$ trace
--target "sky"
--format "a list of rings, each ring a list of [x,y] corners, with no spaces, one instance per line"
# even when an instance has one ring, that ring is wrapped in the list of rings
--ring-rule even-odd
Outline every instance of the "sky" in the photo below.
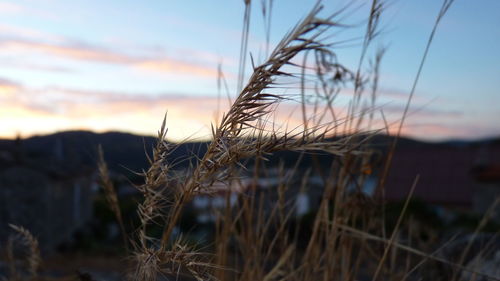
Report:
[[[237,94],[237,76],[244,7],[244,1],[226,0],[189,0],[181,1],[147,0],[143,1],[121,0],[98,1],[90,0],[21,0],[9,1],[1,0],[0,5],[0,138],[26,137],[66,130],[119,131],[154,136],[160,127],[163,117],[167,114],[168,138],[177,141],[188,139],[207,139],[210,135],[210,126],[224,110],[227,102],[218,98],[221,94],[217,85],[219,65],[227,81],[229,91],[223,94],[234,98]],[[456,0],[441,23],[433,42],[403,130],[404,135],[430,141],[454,139],[478,139],[500,135],[500,16],[500,1],[492,0],[471,1]],[[385,113],[390,122],[397,122],[400,118],[441,3],[436,0],[390,0],[382,17],[381,31],[368,53],[369,59],[380,46],[387,49],[381,64],[379,92],[376,107]],[[271,49],[315,4],[316,0],[273,0],[269,45]],[[362,36],[369,1],[324,1],[323,15],[328,15],[350,3],[341,20],[353,28],[336,33],[332,40],[337,42]],[[248,49],[257,64],[265,60],[267,43],[261,1],[253,1]],[[361,45],[359,40],[335,49],[340,61],[355,68],[358,63]],[[284,104],[277,122],[295,125],[302,121],[290,104]],[[345,94],[334,106],[339,109],[347,106],[349,93]],[[364,62],[362,69],[369,69],[369,62]],[[245,79],[249,78],[250,68],[248,64]]]

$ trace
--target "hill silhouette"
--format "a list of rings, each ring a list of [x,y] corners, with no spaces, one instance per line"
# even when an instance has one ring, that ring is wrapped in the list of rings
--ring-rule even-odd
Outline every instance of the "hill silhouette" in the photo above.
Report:
[[[113,172],[129,175],[134,171],[140,171],[148,167],[146,153],[150,154],[153,146],[156,142],[156,138],[149,136],[141,136],[128,133],[117,132],[97,133],[86,131],[67,131],[41,136],[36,136],[20,140],[12,140],[0,139],[0,150],[9,152],[20,151],[23,157],[42,165],[49,163],[57,163],[65,169],[80,169],[84,167],[95,167],[97,160],[97,148],[100,144],[104,150],[105,160]],[[174,168],[181,169],[186,168],[189,164],[189,160],[180,161],[186,159],[196,159],[190,156],[202,157],[206,150],[208,142],[188,142],[175,145],[168,158],[169,162],[174,164]],[[465,146],[474,146],[499,143],[499,138],[477,141],[451,141],[435,143],[425,142],[407,138],[399,138],[397,150]],[[299,157],[300,153],[296,152],[283,151],[267,156],[269,166],[275,166],[281,161],[287,166],[292,166]],[[314,161],[310,154],[306,154],[300,164],[305,167],[313,165],[325,166],[331,162],[333,155],[315,154]],[[387,150],[395,137],[384,135],[378,135],[370,138],[370,145],[382,151]],[[251,166],[253,160],[249,159],[246,164]]]

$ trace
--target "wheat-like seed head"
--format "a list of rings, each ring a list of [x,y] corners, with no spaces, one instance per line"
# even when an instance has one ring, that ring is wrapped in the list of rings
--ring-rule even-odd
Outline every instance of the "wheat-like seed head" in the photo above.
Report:
[[[21,242],[24,246],[28,248],[29,252],[26,258],[27,267],[33,279],[38,276],[38,271],[40,267],[41,263],[41,258],[38,240],[30,231],[23,227],[12,224],[8,224],[17,234],[17,240]]]

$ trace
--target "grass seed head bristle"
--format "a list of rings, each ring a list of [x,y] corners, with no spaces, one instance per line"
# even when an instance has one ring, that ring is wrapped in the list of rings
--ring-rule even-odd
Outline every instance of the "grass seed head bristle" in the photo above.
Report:
[[[158,274],[161,270],[160,265],[160,260],[157,251],[150,249],[143,249],[142,248],[143,252],[139,252],[135,254],[136,264],[136,270],[135,274],[134,279],[139,281],[156,281],[158,278]]]
[[[286,132],[280,136],[275,132],[264,132],[263,128],[257,125],[261,119],[273,112],[273,106],[287,97],[264,92],[273,84],[276,77],[290,75],[279,70],[285,65],[292,64],[291,60],[301,52],[310,51],[316,51],[323,60],[324,66],[326,57],[333,57],[327,46],[315,39],[329,27],[337,24],[331,20],[318,19],[317,15],[321,9],[321,5],[316,5],[308,16],[300,23],[279,43],[266,62],[255,68],[248,82],[217,126],[214,130],[214,138],[194,173],[187,183],[189,190],[196,191],[206,190],[206,186],[210,186],[214,177],[221,174],[222,169],[232,163],[236,163],[241,159],[281,150],[305,150],[310,149],[323,150],[337,154],[344,154],[343,150],[334,148],[339,144],[328,142],[322,142],[330,131],[322,126],[314,127],[299,133]],[[253,131],[250,137],[245,137],[245,133]],[[338,69],[347,72],[344,68],[340,67],[336,64]]]
[[[139,238],[144,251],[148,252],[147,248],[149,247],[147,241],[151,241],[147,235],[147,226],[151,223],[158,223],[157,220],[164,217],[163,211],[169,202],[166,198],[166,192],[173,193],[177,191],[168,190],[169,177],[168,172],[169,174],[170,167],[166,161],[168,155],[173,147],[167,142],[166,137],[167,132],[166,123],[166,116],[165,114],[158,136],[156,144],[152,152],[152,157],[148,159],[150,163],[150,166],[148,170],[139,174],[144,177],[144,184],[135,187],[143,194],[144,200],[138,207],[137,211],[140,219]]]
[[[9,224],[10,228],[11,228],[16,232],[16,236],[14,237],[14,241],[19,241],[22,245],[28,249],[28,253],[25,260],[27,264],[27,268],[32,278],[36,278],[38,276],[38,272],[40,268],[41,262],[41,256],[40,252],[39,245],[37,238],[32,235],[31,232],[24,228],[25,227]]]
[[[104,191],[106,199],[110,206],[112,210],[115,214],[120,214],[120,209],[118,204],[118,200],[115,189],[111,180],[109,176],[109,171],[104,159],[104,153],[100,145],[98,148],[99,159],[98,164],[98,170],[101,182],[102,187]]]
[[[104,153],[101,145],[98,148],[99,161],[98,162],[98,170],[102,188],[103,188],[106,200],[111,209],[118,223],[123,239],[124,246],[128,251],[128,239],[123,220],[123,218],[119,204],[118,197],[113,183],[110,177],[108,167],[104,159]]]

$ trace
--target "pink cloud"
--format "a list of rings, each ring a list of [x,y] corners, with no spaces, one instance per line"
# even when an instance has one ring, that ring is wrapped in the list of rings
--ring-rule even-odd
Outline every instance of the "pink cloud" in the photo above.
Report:
[[[168,111],[168,125],[171,138],[177,140],[192,137],[206,139],[211,135],[210,124],[215,122],[218,110],[227,112],[228,104],[226,100],[219,100],[215,97],[201,96],[131,94],[114,92],[88,91],[53,87],[37,90],[27,89],[18,85],[13,95],[3,99],[0,111],[0,117],[17,127],[9,126],[0,129],[0,135],[9,136],[21,131],[25,135],[49,131],[85,128],[98,131],[115,130],[122,130],[151,135],[156,132],[164,114]],[[296,104],[284,103],[279,106],[277,112],[268,120],[268,129],[277,129],[281,131],[299,129],[302,122],[302,116]]]
[[[453,139],[453,138],[460,139],[480,139],[500,135],[500,129],[496,128],[490,124],[481,125],[471,124],[429,123],[424,123],[410,122],[402,128],[402,135],[413,137],[419,139],[431,140],[435,141]],[[396,128],[392,126],[391,133],[396,133]]]
[[[0,78],[0,100],[8,98],[12,98],[21,88],[22,86],[19,84],[10,80]]]
[[[151,56],[138,56],[127,54],[104,48],[81,43],[61,44],[48,43],[34,40],[14,39],[5,39],[0,42],[0,49],[7,53],[14,51],[39,52],[68,59],[118,65],[125,65],[140,70],[146,70],[160,73],[192,75],[196,76],[217,77],[217,69],[215,64],[212,66],[206,66],[200,63],[187,62],[156,54]]]
[[[0,118],[4,121],[0,132],[1,136],[13,137],[19,132],[26,135],[72,129],[87,129],[97,131],[122,130],[145,135],[153,135],[158,129],[165,112],[168,112],[167,124],[169,128],[169,137],[174,140],[182,140],[186,138],[206,139],[210,137],[210,124],[215,122],[216,110],[227,111],[228,107],[227,101],[208,96],[191,96],[167,94],[144,94],[82,90],[51,87],[40,89],[29,89],[18,83],[0,78]],[[421,117],[408,119],[402,131],[403,135],[435,140],[455,137],[464,138],[487,136],[496,131],[487,124],[480,126],[464,123],[458,124],[451,119],[434,118],[442,113],[430,111],[426,113],[438,114],[425,119]],[[300,103],[284,102],[277,106],[275,114],[266,119],[267,129],[285,132],[302,130],[303,119]],[[337,133],[343,133],[346,128],[354,128],[358,122],[359,112],[351,123],[347,123],[347,113],[345,108],[335,106],[334,109],[339,126]],[[316,114],[312,105],[306,107],[312,125],[319,120],[323,109],[319,107]],[[384,128],[385,123],[376,115],[371,129]],[[399,119],[389,120],[389,131],[394,134],[397,130]],[[328,113],[319,124],[328,124],[334,120]],[[361,124],[361,128],[369,128],[366,119]]]
[[[53,11],[47,10],[36,9],[28,5],[20,5],[16,3],[2,1],[0,4],[0,14],[6,14],[10,15],[14,14],[16,15],[21,14],[24,16],[37,17],[52,20],[58,19],[58,15],[56,15]]]
[[[35,40],[49,40],[53,42],[62,42],[66,41],[66,38],[39,30],[20,26],[16,26],[2,23],[0,23],[0,34],[5,37],[17,38],[21,38]]]
[[[19,60],[1,59],[0,60],[0,64],[4,67],[24,69],[31,70],[49,72],[69,74],[70,73],[77,73],[78,71],[74,69],[68,67],[57,65],[46,65],[38,63],[27,62]]]
[[[9,2],[0,2],[0,13],[13,14],[23,11],[23,7],[17,4],[16,4]]]
[[[169,128],[171,133],[169,137],[178,140],[191,136],[205,138],[209,136],[209,130],[210,122],[217,108],[217,98],[206,97],[158,96],[124,94],[122,93],[84,91],[54,88],[49,88],[41,90],[30,90],[6,80],[0,80],[0,91],[5,88],[9,91],[8,95],[0,95],[1,104],[0,111],[0,118],[4,121],[0,133],[3,137],[14,137],[19,131],[23,135],[29,135],[71,129],[86,129],[98,131],[119,130],[134,132],[140,134],[153,135],[158,129],[164,114],[168,111]]]
[[[177,60],[164,58],[165,59],[160,59],[144,60],[134,63],[137,68],[152,71],[163,73],[182,73],[194,75],[198,76],[215,77],[217,76],[217,69],[210,67],[206,67],[189,63],[183,62]]]
[[[432,105],[422,106],[413,105],[409,107],[408,114],[408,118],[412,119],[421,118],[452,118],[454,119],[463,117],[464,113],[462,111],[445,109],[441,109],[433,107]],[[384,105],[379,108],[386,113],[392,114],[398,116],[402,116],[405,108],[404,104],[397,105],[387,104],[389,105]]]

